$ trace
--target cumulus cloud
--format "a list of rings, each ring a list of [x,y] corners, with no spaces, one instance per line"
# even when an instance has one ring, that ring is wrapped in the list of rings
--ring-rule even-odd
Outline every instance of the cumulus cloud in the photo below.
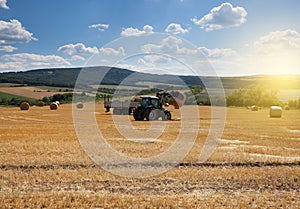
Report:
[[[149,25],[145,25],[143,28],[143,30],[140,30],[136,28],[131,28],[133,27],[123,29],[122,33],[121,31],[121,36],[135,36],[148,35],[153,33],[153,27]]]
[[[169,24],[165,30],[165,32],[173,34],[181,34],[181,33],[183,34],[188,32],[188,30],[187,29],[183,29],[181,25],[176,23],[173,23]]]
[[[17,50],[17,48],[9,45],[4,45],[6,46],[0,46],[0,51],[7,52],[12,52],[16,50]]]
[[[191,19],[191,21],[195,24],[199,26],[207,31],[211,31],[216,30],[233,27],[237,27],[241,25],[246,22],[246,18],[247,14],[246,10],[242,7],[233,7],[231,3],[226,2],[217,7],[213,8],[210,12],[200,19],[195,18],[197,17]]]
[[[20,43],[26,43],[33,40],[37,40],[37,39],[33,37],[33,34],[26,30],[18,20],[13,19],[8,22],[0,20],[0,42],[1,44]]]
[[[79,60],[83,61],[86,59],[84,57],[77,55],[73,55],[71,58],[72,61],[79,61]]]
[[[7,5],[7,0],[0,0],[0,7],[4,9],[9,9],[9,7]]]
[[[63,58],[59,56],[53,55],[43,55],[35,54],[23,53],[19,53],[21,54],[16,54],[4,55],[0,57],[1,62],[0,63],[0,69],[9,71],[22,70],[39,68],[54,67],[66,67],[71,65],[70,63]]]
[[[64,45],[58,48],[58,51],[60,51],[68,55],[72,56],[76,55],[81,56],[90,56],[96,54],[100,53],[99,52],[97,47],[87,47],[82,43],[77,43],[75,44],[70,44]]]
[[[205,47],[199,47],[198,49],[203,52],[206,57],[211,58],[217,58],[215,59],[219,58],[228,57],[232,56],[237,55],[237,52],[229,48],[221,48],[209,49]]]
[[[100,51],[102,54],[109,56],[125,56],[125,49],[123,47],[119,47],[119,49],[118,50],[111,48],[101,48]]]
[[[165,54],[163,53],[170,54],[185,54],[183,55],[192,54],[196,54],[198,50],[194,49],[190,49],[183,46],[182,40],[177,38],[173,36],[170,36],[162,40],[160,44],[147,44],[143,46],[142,47],[142,51],[146,52],[147,53],[160,53]]]
[[[97,29],[102,32],[109,28],[109,24],[94,24],[87,27],[89,28],[93,28]]]
[[[285,50],[299,49],[300,47],[300,33],[294,30],[288,29],[287,30],[270,32],[270,33],[262,37],[257,41],[254,44],[257,51],[263,53],[267,53],[276,51]]]

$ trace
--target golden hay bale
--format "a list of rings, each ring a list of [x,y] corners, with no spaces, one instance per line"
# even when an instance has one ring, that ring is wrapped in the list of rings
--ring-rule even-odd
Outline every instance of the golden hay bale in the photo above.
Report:
[[[259,106],[253,105],[251,107],[251,111],[258,111],[259,108],[257,107]]]
[[[22,102],[20,105],[20,109],[23,110],[28,110],[30,106],[29,103],[25,102]]]
[[[182,92],[176,91],[171,91],[169,94],[172,96],[169,99],[169,105],[172,105],[176,108],[174,109],[178,109],[183,106],[184,102],[185,102],[185,98],[184,94],[180,93]]]
[[[279,117],[279,119],[282,115],[282,108],[279,106],[271,106],[270,109],[269,116],[272,117]]]
[[[290,110],[290,109],[289,105],[285,105],[284,108],[284,110]]]
[[[76,104],[76,106],[78,109],[82,109],[83,107],[83,103],[79,102]]]
[[[58,104],[55,102],[54,102],[50,104],[50,108],[51,110],[55,110],[58,109]]]
[[[175,101],[177,100],[171,99],[169,101],[169,105],[172,105],[176,108],[174,109],[179,109],[180,106],[183,106],[179,104]]]
[[[42,107],[46,104],[42,101],[39,101],[38,104],[39,107]]]

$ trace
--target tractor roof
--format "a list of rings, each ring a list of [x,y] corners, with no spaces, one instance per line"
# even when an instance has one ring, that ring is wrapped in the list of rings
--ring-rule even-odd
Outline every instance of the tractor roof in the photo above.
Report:
[[[158,97],[154,96],[145,95],[140,97],[141,98],[147,98],[158,99]]]

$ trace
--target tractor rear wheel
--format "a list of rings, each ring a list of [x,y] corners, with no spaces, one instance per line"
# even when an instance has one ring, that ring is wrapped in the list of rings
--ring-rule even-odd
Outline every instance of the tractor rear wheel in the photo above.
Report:
[[[154,109],[150,110],[152,109],[150,109],[146,111],[146,120],[149,121],[157,120],[158,116],[157,111]]]
[[[136,109],[135,109],[133,114],[134,118],[136,121],[140,121],[144,120],[144,115],[142,110]]]

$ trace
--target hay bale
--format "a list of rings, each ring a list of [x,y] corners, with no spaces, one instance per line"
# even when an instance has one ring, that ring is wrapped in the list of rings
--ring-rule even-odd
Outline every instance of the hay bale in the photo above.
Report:
[[[58,104],[56,102],[52,102],[50,105],[50,109],[53,110],[57,110],[58,108]]]
[[[169,105],[172,105],[176,108],[174,109],[179,109],[180,106],[183,106],[181,104],[177,103],[175,99],[170,99],[169,101]]]
[[[60,103],[59,101],[55,101],[55,102],[59,107]]]
[[[83,107],[83,103],[79,102],[76,104],[76,106],[78,109],[82,109]]]
[[[284,110],[290,110],[290,109],[289,105],[285,105],[284,108]]]
[[[23,110],[28,110],[30,106],[28,102],[22,102],[20,105],[20,109]]]
[[[253,105],[251,107],[251,111],[258,111],[259,108],[257,107],[259,106]]]
[[[169,105],[172,105],[176,108],[174,109],[178,109],[184,105],[185,99],[185,95],[178,91],[172,91],[170,92],[162,92],[162,94],[167,94],[169,97],[170,95],[169,100]]]
[[[282,115],[282,108],[279,106],[271,106],[270,109],[269,116],[272,117],[276,117],[280,118]]]
[[[38,104],[39,107],[42,107],[46,104],[42,101],[39,101]]]

